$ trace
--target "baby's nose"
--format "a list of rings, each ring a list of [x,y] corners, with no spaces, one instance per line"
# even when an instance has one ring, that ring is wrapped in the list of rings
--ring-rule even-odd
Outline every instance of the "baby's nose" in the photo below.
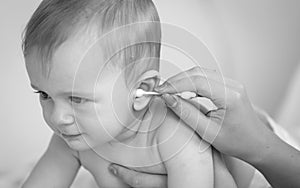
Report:
[[[70,109],[60,106],[56,105],[53,110],[51,115],[50,120],[52,124],[57,126],[70,125],[74,123],[74,120],[73,111]]]

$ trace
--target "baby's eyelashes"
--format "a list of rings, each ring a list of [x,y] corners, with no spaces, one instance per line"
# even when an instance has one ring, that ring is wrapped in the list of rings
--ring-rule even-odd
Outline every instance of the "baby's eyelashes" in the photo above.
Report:
[[[46,100],[50,98],[48,94],[42,91],[35,91],[33,92],[39,94],[39,95],[41,99],[42,100]]]
[[[66,98],[70,101],[69,102],[77,104],[81,104],[87,101],[87,99],[81,97],[75,96],[69,96]],[[46,92],[40,91],[35,91],[33,92],[39,94],[41,100],[47,100],[51,98]]]
[[[80,97],[74,96],[70,96],[69,99],[72,103],[79,104],[83,104],[81,103],[87,102],[87,99]]]

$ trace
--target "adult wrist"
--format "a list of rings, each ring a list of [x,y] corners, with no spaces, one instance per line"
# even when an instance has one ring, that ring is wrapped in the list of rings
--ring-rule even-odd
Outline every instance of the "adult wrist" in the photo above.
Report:
[[[256,154],[251,158],[250,157],[248,162],[258,169],[266,168],[265,167],[271,162],[272,164],[273,159],[280,155],[281,150],[280,152],[279,148],[285,147],[284,146],[285,143],[276,135],[271,131],[268,129],[264,135],[265,137],[261,140],[263,140],[259,145],[257,150],[258,150]]]
[[[262,125],[257,127],[261,127],[260,133],[262,133],[260,135],[256,135],[256,139],[253,142],[253,147],[252,145],[253,150],[247,150],[248,153],[244,156],[243,160],[251,164],[256,167],[263,165],[269,158],[269,156],[271,156],[275,153],[277,152],[278,147],[278,143],[281,142],[280,138],[272,132],[272,130],[267,127],[262,123],[260,122]]]

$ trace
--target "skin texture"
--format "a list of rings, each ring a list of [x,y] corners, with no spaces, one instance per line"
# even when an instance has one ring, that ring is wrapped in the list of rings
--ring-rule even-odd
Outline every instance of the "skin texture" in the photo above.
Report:
[[[108,142],[122,141],[133,135],[132,131],[125,132],[128,129],[137,130],[141,119],[151,98],[147,97],[134,98],[136,89],[141,85],[145,85],[149,89],[153,88],[158,81],[151,74],[143,73],[132,73],[139,75],[138,80],[138,84],[134,83],[127,83],[125,74],[126,68],[121,69],[121,66],[114,65],[107,63],[108,59],[104,59],[100,44],[94,42],[98,41],[96,32],[89,33],[80,31],[77,35],[72,36],[56,50],[50,62],[46,62],[50,68],[50,72],[45,72],[47,66],[42,66],[42,62],[37,48],[33,48],[29,54],[25,57],[26,67],[32,87],[40,96],[40,102],[42,107],[44,119],[55,134],[60,135],[64,134],[69,135],[75,135],[80,134],[80,137],[62,137],[71,148],[78,151],[89,149]]]
[[[55,182],[57,187],[68,187],[78,170],[80,163],[77,151],[84,151],[99,147],[105,143],[114,143],[120,141],[125,141],[133,135],[135,131],[127,131],[125,125],[135,130],[139,125],[138,114],[132,111],[133,102],[132,97],[132,91],[126,87],[123,72],[114,67],[108,66],[101,62],[102,58],[99,46],[94,45],[90,48],[93,43],[93,37],[85,35],[79,35],[71,38],[59,47],[56,51],[51,62],[51,69],[48,76],[45,73],[38,52],[34,47],[25,59],[26,66],[32,87],[39,94],[40,102],[43,112],[43,116],[48,126],[53,130],[54,134],[47,150],[40,160],[23,187],[40,187],[46,184],[50,186]],[[148,99],[136,101],[138,107],[142,109],[147,103]],[[143,110],[139,110],[140,114],[143,115]]]
[[[238,158],[251,164],[262,172],[272,186],[273,187],[298,187],[300,184],[300,152],[284,142],[275,135],[258,117],[253,109],[250,101],[242,84],[230,79],[221,77],[220,74],[213,70],[204,70],[199,67],[194,68],[178,74],[170,78],[162,85],[156,89],[159,92],[164,93],[163,98],[168,105],[184,122],[198,133],[202,138],[210,143],[221,152]],[[129,171],[113,164],[114,169],[119,177],[130,184],[138,179],[139,183],[139,187],[151,187],[152,185],[158,187],[165,187],[166,177],[160,176],[155,176]],[[217,106],[217,110],[207,113],[201,105],[183,99],[169,94],[175,93],[185,91],[194,91],[200,95],[209,98]]]
[[[85,50],[89,47],[90,43],[86,37],[78,37],[69,40],[59,47],[52,59],[51,71],[48,77],[42,74],[43,70],[36,51],[34,49],[26,58],[26,65],[31,84],[40,94],[40,101],[43,111],[43,115],[45,120],[51,129],[58,135],[64,134],[69,135],[75,135],[79,134],[82,136],[76,137],[62,137],[67,144],[74,150],[84,150],[113,140],[125,129],[124,125],[135,126],[136,117],[133,116],[132,105],[132,96],[130,91],[126,86],[123,73],[116,68],[108,67],[104,67],[104,62],[99,62],[102,58],[101,53],[95,53],[100,50],[96,44],[85,54]],[[125,96],[123,99],[117,96]],[[118,95],[115,94],[117,89]],[[125,137],[118,139],[126,139]]]
[[[235,183],[222,161],[213,153],[212,148],[181,121],[177,117],[172,111],[168,110],[168,114],[160,113],[167,110],[161,98],[157,103],[163,107],[148,111],[154,103],[149,104],[150,97],[133,98],[136,88],[128,88],[126,84],[124,72],[118,68],[107,65],[102,61],[101,51],[97,45],[90,46],[93,40],[86,35],[79,35],[69,39],[56,50],[52,59],[49,75],[45,74],[37,49],[32,49],[31,53],[26,57],[26,66],[32,87],[39,93],[44,119],[48,125],[54,132],[48,148],[31,173],[23,187],[69,187],[81,165],[92,173],[99,187],[130,187],[108,172],[108,165],[112,161],[124,166],[128,165],[131,169],[158,174],[168,174],[168,186],[173,188],[190,187],[201,187],[212,188],[217,181],[217,187],[222,187],[220,182],[228,187],[236,188]],[[141,75],[141,84],[146,85],[149,90],[153,90],[157,81],[152,77],[148,78],[146,73]],[[207,147],[200,153],[198,149],[201,142]],[[159,115],[164,116],[164,120],[161,124],[157,123]],[[224,173],[214,173],[215,168]],[[151,126],[160,126],[156,130]],[[192,176],[181,175],[184,174],[195,174]],[[150,115],[155,117],[147,119]],[[197,175],[201,173],[201,179]],[[133,84],[137,87],[141,86]]]

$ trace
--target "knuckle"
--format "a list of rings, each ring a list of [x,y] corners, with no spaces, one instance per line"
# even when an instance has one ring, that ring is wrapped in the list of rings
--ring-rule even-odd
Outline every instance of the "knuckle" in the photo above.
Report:
[[[201,66],[197,66],[193,68],[193,70],[196,74],[196,72],[201,72],[202,71],[200,67]]]
[[[230,91],[227,96],[226,99],[225,103],[227,107],[228,106],[229,107],[234,106],[234,105],[237,101],[239,97],[237,92],[233,91]]]
[[[193,83],[197,83],[198,79],[199,80],[197,76],[194,76],[190,78],[192,82]]]
[[[192,79],[193,83],[197,83],[200,82],[200,78],[197,76],[196,76],[192,77]]]
[[[188,119],[190,115],[190,110],[185,108],[183,110],[182,108],[181,114],[181,118],[184,119]]]
[[[246,94],[245,90],[243,89],[245,88],[243,88],[239,89],[239,90],[236,95],[237,95],[237,99],[241,100],[245,98]]]
[[[134,187],[139,187],[141,184],[141,180],[140,175],[138,175],[134,176],[131,180],[131,185]]]
[[[236,83],[235,84],[235,90],[234,88],[235,92],[242,94],[245,93],[245,89],[244,85],[238,82]]]
[[[195,87],[200,84],[203,84],[202,81],[203,83],[203,79],[199,76],[195,76],[191,78],[191,80],[193,84]],[[206,85],[205,83],[204,85]]]
[[[229,106],[228,104],[229,107],[240,106],[245,97],[243,92],[233,92],[228,102]]]
[[[240,91],[236,91],[235,93],[234,91],[234,99],[238,100],[241,99],[241,92]]]
[[[240,102],[241,97],[241,93],[237,91],[233,91],[235,92],[232,92],[229,102],[230,104],[234,104],[238,102],[239,100]]]

